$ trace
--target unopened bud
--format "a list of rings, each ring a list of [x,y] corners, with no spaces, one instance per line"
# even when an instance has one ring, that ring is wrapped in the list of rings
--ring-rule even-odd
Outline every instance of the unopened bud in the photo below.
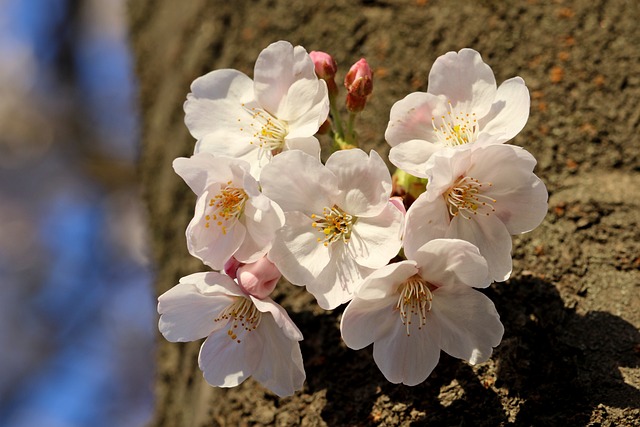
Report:
[[[373,88],[373,73],[367,62],[364,58],[362,58],[352,66],[345,77],[344,84],[348,92],[346,101],[346,105],[349,111],[354,112],[359,112],[363,110],[366,104],[367,98],[372,92]]]
[[[266,256],[254,263],[248,264],[242,264],[237,270],[237,280],[239,285],[244,291],[253,296],[261,299],[267,297],[274,289],[281,276],[280,272],[275,265],[268,260]]]
[[[333,80],[336,74],[337,70],[337,64],[333,57],[325,52],[317,51],[313,51],[309,53],[309,55],[314,63],[316,75],[321,79],[326,80]]]
[[[373,89],[373,74],[369,65],[365,59],[362,58],[352,66],[346,76],[344,83],[349,94],[358,97],[365,97],[371,94]]]

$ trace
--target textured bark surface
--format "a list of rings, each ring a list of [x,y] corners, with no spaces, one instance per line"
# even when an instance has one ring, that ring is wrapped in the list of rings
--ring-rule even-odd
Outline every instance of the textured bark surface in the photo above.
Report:
[[[531,120],[514,142],[532,152],[539,162],[536,172],[547,184],[550,194],[549,215],[536,231],[514,239],[514,271],[511,280],[488,288],[505,325],[505,337],[489,362],[473,367],[445,355],[428,380],[415,388],[388,384],[373,362],[370,348],[355,352],[341,344],[338,327],[341,310],[323,312],[303,289],[282,283],[274,298],[288,309],[305,336],[302,346],[307,378],[304,390],[289,398],[277,398],[250,379],[236,389],[220,390],[205,385],[196,363],[200,343],[170,344],[159,338],[155,426],[264,425],[386,425],[421,424],[483,426],[512,425],[639,425],[640,413],[640,147],[639,2],[619,0],[598,0],[505,2],[501,0],[327,1],[130,0],[130,25],[139,81],[143,129],[141,169],[148,206],[157,270],[157,294],[167,291],[183,275],[207,269],[187,254],[184,233],[196,200],[170,166],[174,157],[191,155],[194,143],[183,123],[182,105],[192,79],[216,68],[236,68],[250,75],[258,52],[272,42],[283,38],[312,50],[330,51],[338,61],[341,78],[351,64],[364,55],[375,70],[374,94],[359,123],[364,150],[373,148],[386,155],[384,133],[391,104],[413,91],[426,90],[429,69],[438,55],[468,46],[480,51],[500,82],[517,74],[524,78],[532,94]]]

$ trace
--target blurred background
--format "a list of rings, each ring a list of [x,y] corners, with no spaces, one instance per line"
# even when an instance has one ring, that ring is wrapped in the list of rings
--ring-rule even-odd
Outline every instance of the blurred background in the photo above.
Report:
[[[144,212],[137,183],[136,164],[139,134],[132,61],[127,44],[124,0],[0,0],[0,426],[22,427],[121,426],[142,426],[149,420],[153,404],[152,385],[154,366],[155,301],[151,289],[152,272],[146,246]]]

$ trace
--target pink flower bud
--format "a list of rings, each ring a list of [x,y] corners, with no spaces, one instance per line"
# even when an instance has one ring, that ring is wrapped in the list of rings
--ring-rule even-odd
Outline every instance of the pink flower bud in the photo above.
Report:
[[[237,280],[239,285],[244,291],[253,296],[261,299],[266,297],[272,292],[281,276],[281,274],[275,265],[269,261],[265,256],[255,263],[247,264],[242,264],[237,270]]]
[[[232,257],[224,263],[224,270],[227,275],[234,279],[236,279],[237,276],[237,272],[238,268],[243,264],[237,260],[233,257]]]
[[[337,71],[337,65],[336,61],[332,57],[332,56],[324,52],[318,51],[313,51],[309,53],[309,54],[314,64],[316,73],[319,78],[325,80],[333,80]]]
[[[366,97],[372,93],[373,87],[373,73],[365,58],[362,58],[352,66],[346,76],[344,82],[349,94],[355,97]]]

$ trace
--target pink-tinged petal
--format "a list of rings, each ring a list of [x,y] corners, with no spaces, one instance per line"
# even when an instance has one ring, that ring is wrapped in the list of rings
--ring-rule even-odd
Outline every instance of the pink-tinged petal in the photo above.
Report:
[[[200,368],[203,372],[205,380],[212,386],[221,387],[235,387],[253,374],[260,362],[264,345],[262,337],[255,331],[243,334],[240,344],[227,333],[227,328],[223,328],[211,334],[203,344],[200,350],[198,361]]]
[[[491,187],[485,187],[483,194],[497,201],[492,204],[496,210],[496,214],[504,223],[510,234],[517,234],[529,231],[538,226],[546,215],[548,194],[543,182],[532,172],[536,162],[534,157],[524,149],[507,144],[481,147],[473,151],[474,161],[474,166],[470,168],[468,173],[483,182],[491,183]]]
[[[397,301],[397,288],[408,279],[419,272],[415,261],[409,260],[389,264],[375,270],[369,275],[365,279],[359,287],[355,289],[355,294],[358,299],[370,301],[392,297]]]
[[[354,298],[349,304],[345,310],[342,317],[340,327],[342,338],[346,345],[350,348],[355,350],[359,350],[388,334],[394,323],[399,321],[399,316],[395,306],[398,297],[387,297],[387,298],[375,300],[365,300]]]
[[[528,183],[515,188],[508,194],[498,194],[491,192],[487,192],[487,196],[495,198],[498,197],[501,202],[495,204],[496,212],[496,216],[501,219],[510,234],[521,234],[532,230],[539,226],[546,216],[548,208],[548,193],[544,184],[538,177],[532,174]]]
[[[270,45],[259,54],[254,69],[254,89],[256,98],[262,107],[274,116],[278,117],[278,112],[290,87],[297,81],[302,79],[317,80],[313,63],[303,47],[298,46],[294,47],[286,41],[278,41]]]
[[[378,215],[386,206],[391,193],[392,186],[390,173],[385,163],[375,151],[371,151],[370,155],[359,149],[337,151],[330,156],[326,163],[326,168],[333,172],[338,179],[338,188],[343,191],[344,205],[340,207],[352,215],[363,217]]]
[[[298,150],[284,152],[274,157],[272,161],[262,169],[260,180],[264,194],[279,205],[285,212],[298,211],[310,214],[315,213],[320,215],[325,207],[331,207],[333,203],[331,201],[338,197],[339,193],[336,176],[329,170],[323,166],[317,158]]]
[[[399,168],[417,177],[423,178],[427,178],[427,163],[433,154],[442,149],[443,147],[424,140],[411,140],[400,144],[391,148],[389,155],[390,162]]]
[[[284,150],[299,150],[319,160],[320,160],[320,156],[321,150],[320,144],[316,137],[312,136],[291,138],[287,136],[284,143]]]
[[[392,203],[387,202],[386,206],[380,214],[374,217],[359,217],[352,228],[351,238],[347,246],[348,252],[360,265],[371,268],[378,268],[387,264],[391,258],[397,255],[402,245],[401,237],[403,221],[403,215]]]
[[[283,333],[289,340],[299,341],[303,340],[303,335],[295,324],[291,319],[285,309],[268,297],[260,299],[253,296],[249,296],[257,309],[263,313],[270,313],[272,317],[264,316],[262,320],[269,318],[275,321],[276,325],[280,329],[279,333]]]
[[[385,139],[392,148],[400,144],[412,140],[424,140],[432,142],[436,142],[437,138],[432,121],[434,117],[438,117],[447,113],[447,103],[446,99],[429,93],[421,92],[415,92],[408,95],[403,99],[395,103],[392,107],[390,113],[390,119],[385,134]]]
[[[346,308],[342,317],[340,326],[342,337],[348,347],[356,350],[361,349],[387,335],[395,323],[399,321],[399,314],[395,307],[398,300],[397,290],[400,285],[418,272],[414,261],[405,261],[388,265],[377,270],[370,274],[356,290],[355,297]]]
[[[407,212],[405,220],[404,237],[404,251],[408,259],[414,259],[415,254],[419,248],[429,241],[435,239],[445,237],[447,231],[449,227],[449,214],[447,206],[443,198],[439,197],[432,201],[428,200],[428,193],[423,193],[416,199]]]
[[[270,250],[276,231],[284,225],[284,215],[279,206],[261,194],[248,201],[245,206],[244,214],[244,222],[247,232],[241,245],[238,249],[234,256],[239,260],[246,263],[254,262],[261,258]]]
[[[530,110],[530,97],[529,92],[522,78],[518,77],[514,77],[502,83],[498,88],[494,101],[488,114],[483,117],[479,120],[479,125],[482,133],[494,135],[500,135],[500,143],[511,139],[517,135],[524,127],[528,119]]]
[[[474,113],[479,117],[485,116],[489,111],[496,95],[496,83],[494,75],[490,67],[484,63],[479,53],[471,49],[463,49],[458,52],[449,52],[436,59],[429,75],[428,93],[445,96],[457,110],[467,113]]]
[[[501,341],[504,329],[494,305],[489,298],[479,292],[464,286],[447,286],[437,289],[433,292],[432,315],[436,318],[441,330],[440,345],[444,351],[454,357],[466,360],[472,364],[480,363],[488,360],[493,350]]]
[[[476,246],[466,241],[455,239],[436,239],[428,242],[414,253],[412,257],[417,263],[420,270],[420,275],[424,280],[437,286],[448,286],[463,285],[482,288],[490,286],[491,281],[488,274],[488,264]]]
[[[330,250],[331,258],[322,271],[314,280],[306,283],[306,287],[309,292],[313,294],[321,308],[327,310],[331,310],[353,298],[353,292],[368,275],[372,273],[373,269],[367,268],[360,265],[352,258],[348,254],[342,242],[339,241],[332,244]]]
[[[314,280],[329,262],[330,256],[328,249],[321,243],[317,241],[319,233],[311,224],[313,220],[309,217],[299,212],[285,213],[285,226],[277,231],[272,247],[267,256],[291,283],[302,286]]]
[[[209,192],[205,191],[198,199],[195,210],[194,217],[189,224],[186,231],[187,245],[190,254],[202,260],[205,264],[210,266],[216,270],[222,270],[226,261],[235,253],[242,243],[245,237],[246,227],[236,220],[229,221],[225,228],[218,226],[215,220],[207,220],[206,210],[210,199]]]
[[[296,138],[307,137],[315,134],[327,118],[329,111],[329,101],[327,87],[325,81],[318,81],[318,91],[312,101],[311,107],[304,111],[300,111],[301,115],[294,120],[289,122],[289,132],[287,137],[292,138]]]
[[[299,343],[286,336],[270,315],[263,315],[259,329],[264,341],[264,345],[261,350],[261,359],[253,374],[254,379],[280,397],[290,396],[302,388],[306,377]]]
[[[373,348],[373,354],[374,360],[386,379],[394,384],[401,383],[412,386],[422,383],[430,374],[438,363],[440,355],[440,330],[431,321],[432,315],[427,315],[427,323],[422,329],[412,328],[411,335],[407,336],[406,326],[402,324],[399,313],[397,318],[388,334],[375,342]]]
[[[237,118],[243,114],[242,103],[248,104],[254,100],[253,81],[248,77],[239,71],[230,69],[223,69],[211,72],[195,80],[191,86],[191,93],[187,96],[187,100],[184,105],[185,115],[185,122],[189,130],[194,137],[199,139],[216,130],[236,127]]]
[[[500,219],[495,215],[487,216],[474,216],[469,219],[458,216],[454,217],[452,221],[445,237],[465,240],[477,246],[482,256],[486,259],[489,270],[489,275],[492,280],[500,282],[508,279],[512,270],[512,260],[511,256],[512,242],[510,234]]]
[[[213,321],[233,300],[231,296],[219,293],[214,295],[203,295],[194,283],[180,283],[158,297],[158,312],[161,316],[159,322],[159,330],[168,341],[175,342],[185,342],[197,340],[207,336],[222,325]]]

